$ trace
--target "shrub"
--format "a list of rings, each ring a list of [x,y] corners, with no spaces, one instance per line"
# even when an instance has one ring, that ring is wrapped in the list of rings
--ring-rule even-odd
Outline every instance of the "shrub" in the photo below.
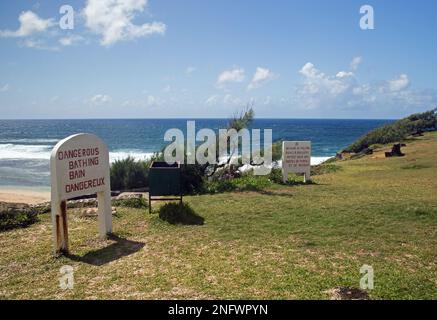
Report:
[[[251,173],[247,173],[238,178],[234,178],[219,180],[211,181],[207,182],[205,188],[205,192],[210,193],[219,193],[235,191],[260,191],[265,189],[271,186],[272,182],[269,178],[269,176],[256,176]]]
[[[260,191],[265,189],[271,186],[272,184],[268,177],[266,176],[256,176],[252,174],[246,174],[248,175],[244,175],[240,178],[238,178],[233,181],[235,183],[237,191]]]
[[[20,209],[10,208],[10,209],[0,212],[0,231],[3,231],[21,227],[26,227],[38,221],[37,210],[33,210],[32,208],[26,208]]]
[[[210,193],[212,194],[217,193],[230,192],[236,190],[236,186],[233,182],[232,180],[219,180],[215,181],[210,181],[205,183],[205,189],[204,187],[206,193]]]
[[[186,194],[200,193],[204,191],[204,170],[203,166],[197,164],[195,165],[181,165],[182,190],[183,193]]]
[[[274,183],[281,184],[283,184],[283,180],[282,169],[280,168],[272,168],[272,170],[268,176],[270,181]]]
[[[282,145],[283,141],[277,141],[272,144],[272,159],[273,161],[277,161],[282,159]]]
[[[351,145],[344,149],[345,152],[353,152],[358,153],[372,145],[379,144],[384,144],[398,142],[417,132],[435,130],[437,129],[437,109],[435,110],[412,115],[408,117],[386,125],[371,131],[359,139]]]
[[[133,157],[129,157],[122,160],[118,160],[113,163],[110,170],[111,182],[111,190],[128,190],[142,188],[147,187],[148,183],[149,161],[136,161]]]
[[[196,225],[204,225],[204,218],[195,213],[193,209],[189,205],[185,203],[167,203],[160,208],[159,212],[159,216],[162,220],[166,221],[171,224]]]

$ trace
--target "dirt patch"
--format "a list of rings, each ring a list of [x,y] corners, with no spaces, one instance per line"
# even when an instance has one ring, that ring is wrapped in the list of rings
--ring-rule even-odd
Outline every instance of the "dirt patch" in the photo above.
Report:
[[[329,290],[325,292],[330,296],[331,301],[332,300],[370,300],[370,298],[367,292],[358,288],[340,286]]]

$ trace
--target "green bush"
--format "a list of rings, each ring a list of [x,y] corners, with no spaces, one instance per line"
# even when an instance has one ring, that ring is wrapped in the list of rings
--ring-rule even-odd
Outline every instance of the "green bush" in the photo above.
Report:
[[[166,221],[171,224],[196,225],[204,225],[204,218],[195,213],[193,209],[189,205],[185,203],[168,203],[159,208],[159,216],[162,220]]]
[[[283,141],[277,141],[272,144],[272,161],[277,161],[282,159],[282,147]]]
[[[357,153],[375,144],[385,144],[397,142],[405,139],[410,135],[420,131],[428,131],[437,129],[437,109],[435,110],[412,115],[408,117],[386,125],[371,131],[359,139],[351,145],[344,149],[345,152],[353,152]]]
[[[37,211],[30,208],[24,209],[10,209],[6,211],[0,212],[0,231],[3,231],[21,227],[26,227],[38,221]]]
[[[283,180],[282,169],[280,168],[272,168],[272,170],[268,176],[270,181],[277,184],[283,184]]]
[[[256,176],[252,174],[246,174],[248,175],[244,175],[240,178],[234,179],[233,183],[234,182],[238,191],[260,191],[265,189],[271,186],[272,182],[269,180],[268,176]]]
[[[209,181],[205,183],[205,192],[214,194],[215,193],[219,193],[235,191],[261,191],[271,186],[272,182],[269,178],[269,176],[256,176],[251,173],[247,173],[238,178]]]
[[[112,205],[115,206],[122,207],[139,209],[143,209],[148,207],[148,200],[147,200],[143,198],[128,198],[124,199],[117,199],[112,201]]]
[[[111,190],[129,190],[141,188],[144,188],[148,186],[148,176],[150,161],[136,161],[133,157],[129,157],[122,160],[118,160],[113,163],[110,170],[111,184]]]
[[[204,189],[205,193],[210,193],[212,194],[217,193],[230,192],[236,190],[236,186],[233,182],[232,180],[219,180],[217,181],[209,181],[205,183]]]
[[[197,164],[193,165],[181,165],[182,192],[185,194],[191,194],[202,193],[204,189],[204,181],[205,179],[203,166]]]

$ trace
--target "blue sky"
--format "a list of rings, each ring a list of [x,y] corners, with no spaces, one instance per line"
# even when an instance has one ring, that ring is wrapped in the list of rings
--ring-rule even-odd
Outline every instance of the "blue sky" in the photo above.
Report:
[[[432,0],[412,1],[327,1],[189,0],[136,0],[38,1],[21,0],[0,2],[0,118],[111,118],[228,117],[249,103],[253,104],[258,117],[283,118],[396,118],[437,106],[437,91],[435,77],[437,69],[437,2]],[[60,7],[67,4],[75,10],[73,31],[59,28]],[[360,29],[360,6],[370,4],[374,10],[374,30]]]

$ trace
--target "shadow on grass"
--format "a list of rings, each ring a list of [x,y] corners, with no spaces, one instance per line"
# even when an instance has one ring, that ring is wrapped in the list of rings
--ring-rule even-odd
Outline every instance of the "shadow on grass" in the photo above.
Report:
[[[111,235],[107,238],[116,242],[104,248],[94,251],[88,253],[82,256],[74,255],[70,254],[65,256],[71,260],[85,263],[97,266],[101,266],[106,264],[137,252],[143,248],[145,244],[141,242],[132,241],[124,238],[121,238],[115,235]]]
[[[315,182],[312,180],[310,180],[306,182],[293,180],[289,180],[283,185],[288,186],[293,186],[310,185],[320,185],[320,184]]]
[[[197,214],[188,204],[184,203],[168,203],[160,208],[159,215],[160,219],[164,220],[171,224],[176,225],[204,225],[204,218]]]
[[[294,196],[293,193],[289,192],[283,192],[277,191],[279,192],[268,190],[260,190],[256,192],[262,195],[269,196],[273,196],[288,197],[292,197]]]

